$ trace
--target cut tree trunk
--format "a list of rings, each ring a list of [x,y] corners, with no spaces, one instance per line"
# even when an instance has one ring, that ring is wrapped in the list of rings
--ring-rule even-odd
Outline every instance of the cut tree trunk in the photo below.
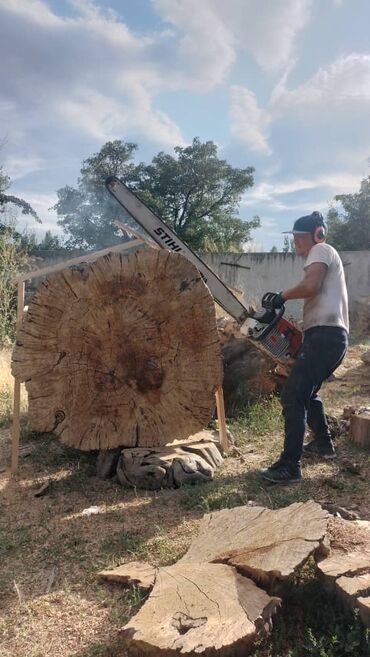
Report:
[[[264,395],[268,395],[279,389],[285,381],[287,371],[271,357],[255,342],[241,333],[237,323],[233,320],[219,317],[217,324],[221,342],[224,371],[223,389],[227,416],[233,416],[245,404]]]
[[[275,579],[285,580],[313,554],[326,555],[327,551],[324,540],[326,535],[328,514],[320,505],[310,500],[304,503],[295,503],[282,509],[272,510],[262,507],[248,507],[244,506],[228,509],[205,515],[201,521],[199,533],[180,562],[221,562],[230,564],[269,590]]]
[[[177,438],[183,439],[206,427],[213,414],[215,389],[222,383],[222,367],[213,299],[195,267],[181,255],[147,248],[128,255],[111,253],[91,263],[69,268],[52,275],[43,282],[33,298],[18,334],[12,362],[12,374],[26,383],[29,399],[29,422],[32,430],[53,431],[67,444],[84,450],[99,449],[106,450],[121,446],[144,446],[163,445]]]
[[[256,637],[264,626],[270,627],[271,618],[280,602],[279,598],[272,598],[250,580],[238,574],[234,568],[220,564],[191,564],[179,563],[171,567],[159,568],[153,590],[147,601],[140,610],[121,631],[129,655],[147,655],[158,657],[173,657],[177,655],[193,655],[229,657],[242,657],[251,647]]]
[[[350,435],[352,440],[358,445],[366,448],[370,448],[370,411],[366,410],[358,413],[359,414],[352,414],[350,418]]]
[[[336,592],[336,593],[344,602],[352,607],[357,607],[364,624],[370,627],[370,543],[369,547],[355,548],[350,552],[344,553],[338,550],[334,550],[332,554],[318,564],[318,569],[325,578],[328,587]]]
[[[328,515],[316,502],[308,501],[274,511],[261,507],[239,507],[208,514],[201,520],[199,533],[182,559],[171,567],[158,569],[155,584],[151,594],[138,613],[123,629],[122,633],[129,656],[168,657],[199,654],[205,657],[248,655],[256,638],[271,628],[271,618],[280,602],[279,598],[269,596],[275,579],[285,579],[303,565],[310,555],[328,554],[328,548],[323,546],[326,536]],[[258,588],[261,583],[270,593]]]

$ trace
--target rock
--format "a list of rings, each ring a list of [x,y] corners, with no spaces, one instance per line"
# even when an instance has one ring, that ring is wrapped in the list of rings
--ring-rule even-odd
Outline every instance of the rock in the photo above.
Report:
[[[370,365],[370,350],[361,355],[361,359],[366,365]]]

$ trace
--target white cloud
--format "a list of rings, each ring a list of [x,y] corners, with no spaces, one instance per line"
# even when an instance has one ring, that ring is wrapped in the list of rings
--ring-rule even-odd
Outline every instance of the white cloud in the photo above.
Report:
[[[309,20],[312,0],[263,0],[207,0],[153,0],[154,5],[163,17],[180,31],[180,50],[184,61],[196,65],[193,72],[194,83],[202,81],[209,87],[223,81],[228,70],[235,60],[237,50],[247,50],[254,58],[260,67],[268,71],[275,71],[288,64],[292,56],[298,33],[305,28]]]
[[[355,54],[340,57],[328,66],[320,68],[312,78],[294,89],[289,90],[286,85],[286,79],[279,82],[271,97],[270,110],[276,116],[285,115],[291,110],[311,118],[333,118],[333,111],[338,119],[338,112],[350,112],[357,105],[370,105],[370,54]]]
[[[255,94],[247,89],[236,85],[231,88],[230,114],[231,120],[230,131],[233,136],[238,138],[247,144],[251,150],[270,155],[271,151],[267,139],[264,134],[269,123],[270,119],[268,113],[264,110],[258,107],[257,100]]]

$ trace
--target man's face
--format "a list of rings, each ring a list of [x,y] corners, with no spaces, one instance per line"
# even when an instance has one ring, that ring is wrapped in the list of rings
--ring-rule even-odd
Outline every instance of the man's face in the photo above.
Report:
[[[297,255],[303,256],[307,256],[310,250],[314,246],[314,242],[310,233],[304,233],[306,234],[293,235],[295,248]]]

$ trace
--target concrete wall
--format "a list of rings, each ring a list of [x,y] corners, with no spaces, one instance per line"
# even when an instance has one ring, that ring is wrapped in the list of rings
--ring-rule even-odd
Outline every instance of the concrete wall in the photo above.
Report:
[[[285,288],[294,286],[302,278],[304,258],[294,254],[274,253],[208,253],[201,256],[207,263],[220,277],[225,283],[240,290],[244,293],[244,300],[248,303],[258,304],[263,294],[268,291],[279,291]],[[362,297],[370,297],[370,251],[340,252],[345,272],[349,296],[350,311],[354,310],[357,301]],[[302,301],[289,301],[288,314],[297,318],[301,317]]]

